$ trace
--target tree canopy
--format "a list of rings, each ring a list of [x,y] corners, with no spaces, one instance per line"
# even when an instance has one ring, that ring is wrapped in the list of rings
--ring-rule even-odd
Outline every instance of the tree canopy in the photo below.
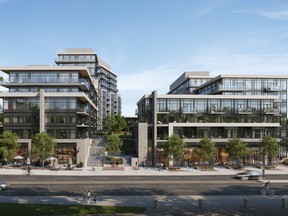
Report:
[[[248,153],[248,151],[247,144],[245,143],[241,140],[237,138],[233,139],[230,139],[227,145],[226,144],[226,149],[229,154],[230,158],[231,158],[237,161],[237,164],[240,168],[240,159],[245,157]]]
[[[203,140],[202,138],[199,144],[196,148],[196,151],[199,156],[203,159],[205,165],[206,160],[207,161],[209,161],[209,164],[215,152],[215,144],[211,139],[205,138]]]
[[[163,146],[164,152],[165,155],[169,157],[173,156],[173,160],[174,159],[178,160],[182,158],[184,150],[185,145],[186,145],[185,143],[178,135],[174,134],[167,138],[167,143]]]
[[[265,165],[265,157],[268,156],[268,162],[271,166],[273,157],[277,156],[279,151],[279,144],[276,139],[270,136],[266,136],[264,137],[263,137],[261,142],[260,151],[263,156],[263,165]]]
[[[15,156],[15,155],[19,149],[20,145],[18,142],[18,137],[16,133],[8,132],[10,131],[4,131],[0,136],[0,158],[6,162],[12,160],[13,156]]]
[[[42,161],[42,166],[44,166],[44,163],[45,159],[53,155],[54,154],[54,150],[56,146],[56,142],[54,138],[46,133],[42,132],[44,133],[38,133],[34,135],[32,142],[32,149],[33,157],[35,160],[39,160]]]
[[[106,138],[105,143],[106,147],[106,151],[113,153],[117,153],[121,152],[122,148],[123,142],[119,137],[119,136],[115,134],[110,134],[112,135],[107,135]]]
[[[114,132],[127,131],[128,127],[126,122],[123,116],[117,114],[115,115],[109,115],[105,117],[104,116],[103,123],[103,129],[108,130],[110,132]]]

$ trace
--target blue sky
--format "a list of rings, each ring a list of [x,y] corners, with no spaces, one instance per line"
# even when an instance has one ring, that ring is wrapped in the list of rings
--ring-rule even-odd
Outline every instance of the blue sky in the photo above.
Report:
[[[122,115],[127,116],[134,116],[137,102],[145,94],[150,94],[154,89],[163,94],[168,92],[170,84],[185,71],[209,71],[212,76],[222,74],[270,74],[287,75],[288,69],[288,0],[137,0],[0,0],[0,66],[21,66],[31,64],[46,64],[53,65],[56,53],[72,47],[79,48],[93,48],[98,55],[112,67],[113,72],[118,75],[118,88],[122,98]]]

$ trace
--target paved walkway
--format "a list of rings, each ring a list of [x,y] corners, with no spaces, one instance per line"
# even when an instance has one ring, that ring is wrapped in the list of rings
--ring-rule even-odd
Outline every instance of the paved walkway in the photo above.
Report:
[[[156,169],[148,168],[148,169],[140,167],[141,168],[136,169],[129,166],[125,166],[123,170],[104,170],[103,167],[96,167],[95,171],[92,170],[92,167],[86,167],[79,169],[76,168],[72,170],[62,170],[54,171],[46,169],[32,169],[32,174],[37,175],[56,175],[63,176],[61,175],[78,176],[91,176],[96,175],[115,176],[119,175],[124,176],[172,176],[185,176],[190,175],[188,176],[201,175],[234,175],[240,172],[239,170],[229,169],[222,167],[215,167],[213,171],[203,171],[191,168],[182,168],[178,171],[169,171],[165,170],[163,171],[159,171]],[[288,174],[288,166],[280,164],[276,169],[270,170],[265,170],[265,174]],[[9,169],[1,168],[0,171],[0,175],[19,175],[23,174],[23,170],[19,168],[13,168]],[[263,171],[258,168],[252,167],[247,167],[243,170],[257,170],[261,172]]]
[[[189,196],[100,196],[96,205],[113,205],[136,206],[143,206],[147,208],[147,212],[141,215],[222,215],[288,215],[288,196],[212,196],[194,196]],[[181,171],[160,171],[152,169],[145,169],[141,168],[136,170],[131,167],[125,167],[124,170],[105,170],[101,167],[96,167],[96,171],[92,171],[92,167],[87,167],[80,170],[76,169],[70,171],[66,170],[53,171],[49,170],[33,169],[32,172],[33,175],[54,175],[93,176],[105,175],[124,176],[158,176],[211,175],[234,175],[240,171],[218,167],[213,171],[201,171],[182,167]],[[0,196],[0,202],[37,203],[79,204],[86,205],[82,203],[82,197],[51,196],[47,197],[21,196],[22,197],[6,196]],[[288,166],[279,165],[277,169],[264,171],[267,174],[288,174]],[[23,170],[19,169],[0,169],[0,175],[19,175],[23,174]],[[288,187],[288,182],[287,177],[275,180],[271,180],[271,183],[275,182],[287,182]],[[249,167],[245,169],[262,170],[255,168]]]

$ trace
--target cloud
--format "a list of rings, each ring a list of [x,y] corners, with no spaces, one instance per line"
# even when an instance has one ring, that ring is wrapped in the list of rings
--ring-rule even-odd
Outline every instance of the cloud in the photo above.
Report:
[[[208,4],[204,6],[204,8],[198,11],[197,15],[200,17],[205,16],[211,13],[218,8],[227,1],[225,0],[220,0],[216,1],[211,1],[210,3],[210,0]]]
[[[281,20],[287,20],[288,18],[288,9],[284,10],[274,11],[265,11],[257,9],[251,9],[247,10],[242,10],[234,11],[234,13],[252,14],[269,18]]]
[[[258,13],[261,15],[269,18],[278,19],[284,20],[288,19],[288,10],[284,11],[264,11]]]

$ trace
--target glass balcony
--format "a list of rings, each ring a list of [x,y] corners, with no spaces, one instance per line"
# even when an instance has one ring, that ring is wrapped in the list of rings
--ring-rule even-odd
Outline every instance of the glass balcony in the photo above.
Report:
[[[269,115],[270,113],[272,115],[277,114],[275,115],[280,114],[280,111],[278,109],[274,108],[267,108],[263,109],[263,111],[264,113]]]
[[[57,63],[64,62],[78,62],[76,63],[84,62],[95,62],[95,57],[94,59],[92,58],[87,59],[89,58],[80,58],[82,59],[78,58],[63,58],[59,57],[61,58],[56,58],[53,60]]]
[[[270,87],[265,87],[261,89],[263,92],[275,92],[282,91],[286,90],[285,87],[279,86],[272,86]]]
[[[252,109],[254,108],[240,108],[238,109],[237,110],[238,114],[249,114],[247,115],[252,114],[253,114],[253,111],[257,111]]]

